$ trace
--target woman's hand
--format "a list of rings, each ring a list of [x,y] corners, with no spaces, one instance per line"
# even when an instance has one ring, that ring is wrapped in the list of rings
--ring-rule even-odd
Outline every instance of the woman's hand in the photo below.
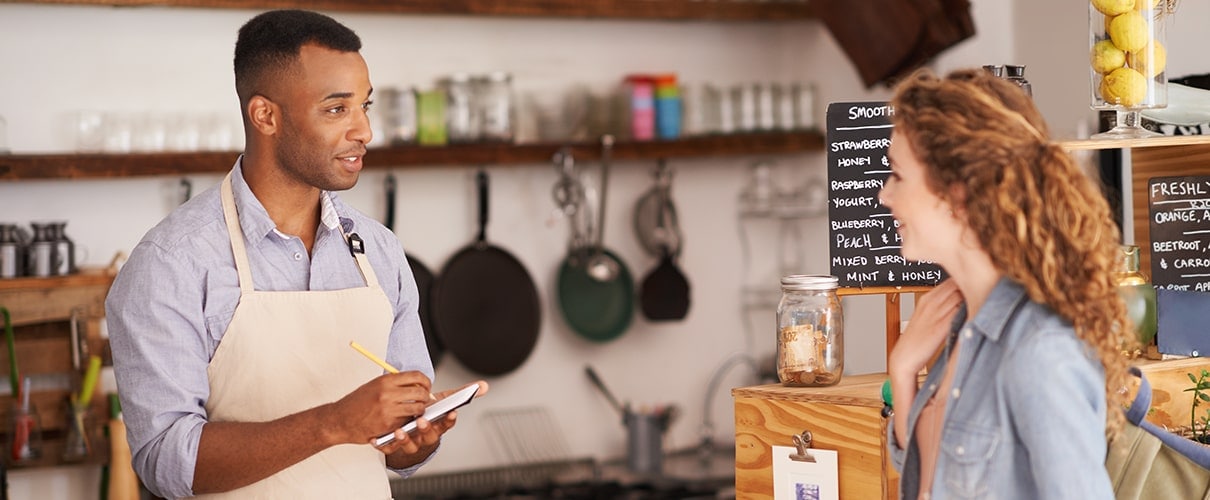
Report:
[[[906,448],[910,432],[907,420],[917,392],[917,376],[937,351],[950,333],[953,319],[964,299],[954,280],[946,280],[919,299],[907,328],[896,343],[888,360],[888,373],[891,383],[893,404],[896,410],[894,414],[893,438],[901,450]]]
[[[953,280],[945,280],[919,299],[906,329],[896,343],[888,361],[888,372],[893,375],[910,375],[914,378],[937,351],[950,333],[953,319],[964,300],[963,296]]]

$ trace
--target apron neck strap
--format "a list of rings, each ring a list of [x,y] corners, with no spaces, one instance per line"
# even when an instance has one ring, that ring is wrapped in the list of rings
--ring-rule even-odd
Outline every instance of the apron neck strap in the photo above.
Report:
[[[242,230],[238,218],[238,214],[233,194],[231,177],[234,172],[229,172],[223,181],[220,189],[224,216],[228,231],[237,270],[241,292],[252,292],[254,288]]]

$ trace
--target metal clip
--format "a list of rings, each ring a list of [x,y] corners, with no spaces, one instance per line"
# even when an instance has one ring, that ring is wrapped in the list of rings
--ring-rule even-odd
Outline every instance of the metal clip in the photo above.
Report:
[[[348,242],[350,250],[352,254],[365,254],[365,248],[363,240],[356,233],[348,234]]]
[[[816,463],[815,458],[808,452],[812,445],[812,434],[809,430],[805,430],[799,435],[793,435],[793,442],[798,452],[789,455],[789,458],[794,461]]]

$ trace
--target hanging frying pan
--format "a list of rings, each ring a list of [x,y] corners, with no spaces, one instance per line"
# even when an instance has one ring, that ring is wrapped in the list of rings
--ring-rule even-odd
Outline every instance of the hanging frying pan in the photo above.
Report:
[[[516,369],[527,359],[535,346],[540,328],[541,311],[536,286],[523,264],[507,251],[486,242],[486,227],[488,220],[488,176],[481,170],[477,175],[479,228],[476,240],[459,251],[445,264],[433,289],[432,304],[433,320],[445,348],[468,369],[483,375],[501,375]]]
[[[600,197],[595,243],[577,247],[577,242],[583,239],[573,233],[571,249],[560,267],[557,281],[559,305],[565,320],[574,331],[586,339],[598,342],[605,342],[620,336],[630,325],[634,311],[634,283],[628,268],[618,256],[604,247],[603,238],[605,207],[613,137],[608,135],[602,137],[602,155]],[[594,241],[590,235],[587,240]]]
[[[639,299],[642,313],[650,320],[657,321],[681,320],[686,317],[690,303],[690,288],[688,280],[678,267],[675,261],[683,242],[670,194],[671,172],[662,158],[656,170],[655,204],[658,208],[655,225],[649,232],[648,238],[657,242],[661,262],[641,281]],[[644,225],[637,222],[636,227]]]
[[[433,327],[431,319],[431,291],[436,278],[431,270],[422,262],[410,254],[406,253],[407,262],[412,272],[417,287],[419,299],[418,312],[424,335],[427,348],[432,365],[437,366],[444,351],[443,346]],[[388,174],[384,182],[386,198],[386,212],[383,224],[394,233],[394,225],[397,182],[393,174]]]

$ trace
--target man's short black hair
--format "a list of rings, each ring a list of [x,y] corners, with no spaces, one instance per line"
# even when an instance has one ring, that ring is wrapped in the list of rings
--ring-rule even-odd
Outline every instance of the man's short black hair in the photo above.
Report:
[[[328,16],[315,12],[300,10],[274,10],[257,15],[240,28],[235,48],[234,69],[237,93],[242,106],[254,95],[263,92],[269,78],[283,75],[298,56],[303,45],[313,43],[323,47],[344,52],[355,52],[361,50],[361,41],[355,32]]]

